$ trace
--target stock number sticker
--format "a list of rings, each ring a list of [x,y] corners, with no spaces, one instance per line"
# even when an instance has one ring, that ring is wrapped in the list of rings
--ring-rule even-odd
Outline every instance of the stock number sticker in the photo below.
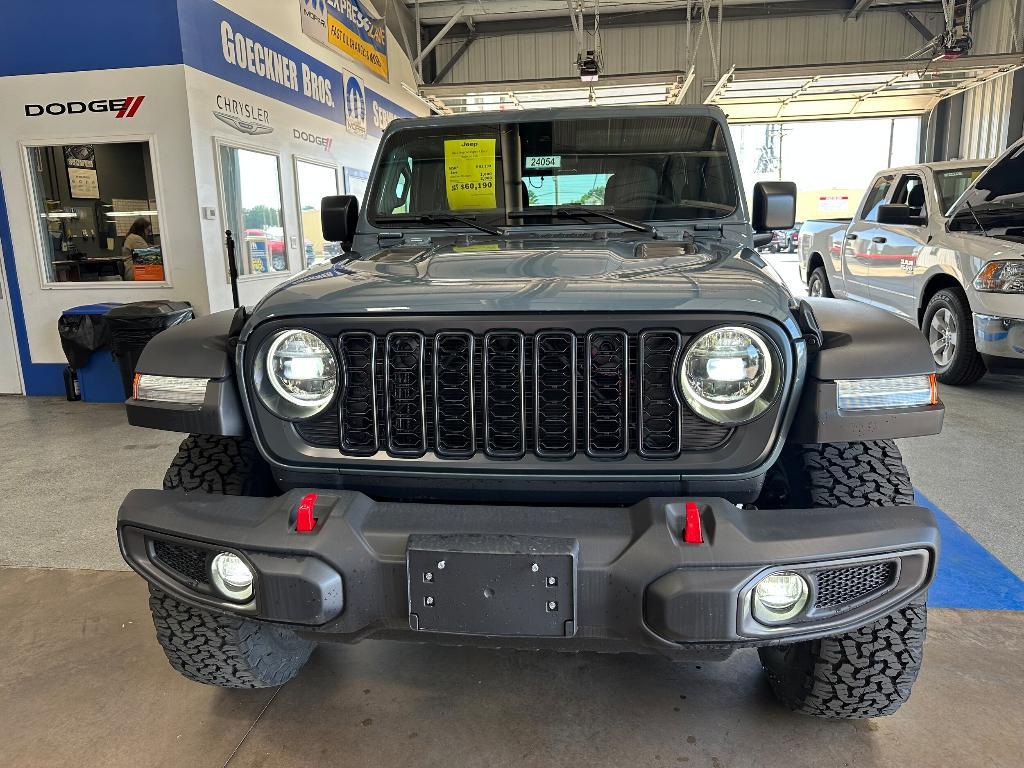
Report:
[[[495,139],[479,139],[457,139],[444,141],[446,190],[449,207],[453,210],[468,209],[496,209],[496,191],[495,182],[496,176]]]
[[[561,168],[561,156],[529,156],[525,158],[525,169],[554,169]]]

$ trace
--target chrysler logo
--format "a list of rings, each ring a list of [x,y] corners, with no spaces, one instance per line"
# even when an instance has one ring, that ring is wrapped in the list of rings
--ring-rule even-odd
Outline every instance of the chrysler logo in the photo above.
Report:
[[[273,132],[274,128],[269,124],[269,112],[264,108],[240,100],[217,95],[216,100],[216,108],[212,113],[217,119],[242,133],[249,135],[263,135]]]

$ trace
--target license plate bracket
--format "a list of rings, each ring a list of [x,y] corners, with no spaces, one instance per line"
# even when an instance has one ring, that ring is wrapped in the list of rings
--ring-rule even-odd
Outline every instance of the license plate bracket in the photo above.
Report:
[[[407,556],[410,628],[418,631],[495,636],[570,637],[575,634],[577,542],[571,539],[506,535],[424,535],[409,536]]]

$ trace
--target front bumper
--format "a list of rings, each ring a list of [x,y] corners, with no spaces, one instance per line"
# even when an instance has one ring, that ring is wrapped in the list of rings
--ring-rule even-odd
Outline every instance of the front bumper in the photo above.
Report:
[[[923,593],[932,579],[939,547],[937,526],[930,510],[914,506],[745,511],[721,498],[698,498],[704,543],[683,544],[684,504],[678,500],[650,498],[630,508],[515,506],[492,507],[376,502],[359,493],[318,490],[313,533],[295,533],[296,510],[307,491],[296,490],[271,499],[136,489],[124,500],[118,515],[119,542],[127,563],[151,583],[189,604],[291,625],[308,636],[347,641],[373,636],[538,648],[649,651],[672,655],[726,655],[735,647],[776,643],[840,633],[866,625]],[[410,539],[491,541],[499,536],[511,543],[503,549],[537,559],[554,544],[573,554],[569,580],[565,637],[532,637],[511,623],[509,637],[446,635],[418,629],[410,598],[409,569]],[[246,559],[255,571],[254,598],[245,604],[229,603],[199,581],[186,578],[155,554],[161,541],[210,553],[232,551]],[[773,626],[761,625],[750,616],[750,592],[761,575],[782,568],[801,572],[810,584],[812,610],[791,624]],[[864,569],[888,573],[888,581],[846,602],[836,596],[836,579],[849,573],[853,590]]]
[[[978,352],[983,355],[990,370],[997,372],[1007,369],[1012,372],[1024,373],[1024,319],[974,313],[973,317],[975,334],[975,342]]]

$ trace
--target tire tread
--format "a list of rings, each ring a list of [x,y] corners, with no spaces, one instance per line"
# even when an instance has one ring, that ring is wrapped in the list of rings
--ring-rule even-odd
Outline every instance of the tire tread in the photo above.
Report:
[[[861,719],[893,714],[908,698],[921,666],[927,625],[926,601],[922,597],[865,627],[836,636],[758,650],[774,693],[790,710],[827,719]],[[797,446],[812,507],[861,507],[914,504],[913,487],[897,446],[892,440]]]

